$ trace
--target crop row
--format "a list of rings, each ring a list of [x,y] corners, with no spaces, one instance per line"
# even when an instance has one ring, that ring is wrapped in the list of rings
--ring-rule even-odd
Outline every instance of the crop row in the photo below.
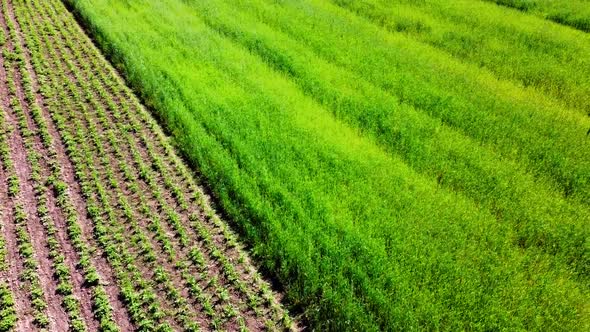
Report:
[[[18,318],[16,313],[13,295],[7,283],[3,279],[0,283],[0,331],[11,331],[15,326]],[[6,163],[4,162],[10,160],[10,151],[6,141],[6,136],[4,116],[4,112],[0,106],[0,175],[4,175]],[[5,229],[4,224],[7,219],[4,215],[4,210],[0,210],[0,275],[5,274],[8,267],[7,262],[8,252],[4,235]],[[0,45],[4,46],[4,34],[2,29],[0,29]],[[0,193],[4,191],[4,188],[1,189]]]
[[[17,87],[14,80],[15,74],[15,65],[23,60],[18,51],[9,41],[17,38],[16,33],[10,20],[5,21],[8,30],[8,39],[4,40],[5,46],[2,53],[3,63],[6,80],[3,84],[8,89],[9,110],[1,110],[3,138],[2,156],[3,168],[7,176],[8,194],[13,202],[11,214],[14,225],[14,231],[16,239],[16,249],[22,262],[23,268],[19,276],[19,286],[27,292],[32,308],[33,322],[39,329],[48,326],[47,305],[46,298],[38,275],[39,263],[31,239],[28,226],[31,217],[26,212],[22,202],[21,181],[30,179],[20,179],[16,171],[16,167],[12,159],[11,149],[8,145],[7,137],[10,137],[14,145],[19,144],[14,138],[18,133],[18,129],[14,127],[13,123],[18,120],[18,125],[22,127],[23,119],[15,120],[13,113],[19,114],[22,109],[17,96]],[[2,14],[6,19],[8,15],[7,0],[2,1]],[[35,178],[35,170],[31,169],[31,178]]]
[[[199,285],[192,276],[189,260],[175,256],[176,249],[188,252],[188,231],[182,226],[181,215],[174,209],[188,209],[188,201],[181,202],[176,206],[168,203],[166,189],[173,188],[173,180],[167,178],[164,182],[168,184],[168,188],[162,188],[149,178],[156,176],[150,166],[143,164],[140,153],[132,143],[133,139],[131,134],[123,130],[126,136],[119,138],[120,132],[105,129],[111,119],[107,119],[101,103],[96,101],[92,91],[84,82],[90,81],[100,94],[105,92],[90,71],[83,78],[78,71],[80,66],[66,59],[65,63],[49,63],[45,68],[58,69],[57,65],[65,67],[44,74],[51,76],[53,72],[61,73],[48,81],[67,82],[70,96],[48,85],[40,89],[47,97],[53,92],[54,107],[69,113],[51,112],[65,143],[88,201],[88,210],[95,223],[95,230],[112,264],[116,265],[116,255],[109,250],[107,234],[114,234],[103,230],[102,217],[106,216],[115,230],[122,230],[117,224],[121,218],[126,220],[132,231],[132,242],[142,259],[154,262],[164,253],[170,263],[174,263],[181,272],[156,268],[153,277],[166,298],[180,308],[174,313],[177,323],[190,328],[186,298],[181,296],[180,281],[191,286],[193,298],[207,307],[206,297],[200,297]],[[58,38],[52,38],[60,54],[54,53],[51,48],[46,48],[45,61],[67,56],[70,49],[75,51],[76,47],[70,43],[64,48]],[[219,299],[228,301],[230,297],[228,291],[216,285],[216,278],[200,277]],[[210,249],[219,258],[224,270],[231,280],[237,280],[236,272],[232,268],[229,259],[224,259],[219,249]],[[145,216],[151,223],[147,228],[152,234],[147,235],[137,215]],[[76,130],[69,132],[64,122],[64,118],[74,121]],[[222,307],[227,316],[233,316],[235,309],[230,304]],[[49,36],[60,36],[63,32],[51,31],[51,27],[46,25],[39,31],[50,31]],[[142,316],[131,313],[137,324],[144,327]],[[107,108],[111,114],[117,112],[118,105],[107,103]],[[221,327],[221,321],[214,318],[210,321],[213,328]],[[174,197],[182,197],[180,189],[170,189]],[[94,120],[86,105],[90,105],[99,119]],[[72,98],[77,109],[83,111],[76,114],[72,105],[66,105]],[[120,282],[126,280],[124,271],[119,270]],[[198,247],[193,247],[190,252],[197,258]],[[131,291],[124,291],[130,299],[136,299]],[[78,87],[69,82],[70,77],[76,78]],[[146,198],[143,193],[146,188],[153,194]],[[33,41],[30,50],[35,50],[39,43]],[[151,316],[157,322],[161,320],[160,314]],[[46,46],[51,41],[48,36],[43,36]],[[101,141],[103,134],[108,137],[107,144]],[[256,296],[251,295],[252,303],[258,304]],[[159,208],[154,210],[149,203],[158,204]],[[206,269],[198,259],[202,274]],[[176,237],[168,236],[167,230],[171,230]],[[109,184],[108,193],[101,183]],[[243,325],[245,320],[237,318],[238,324]],[[123,129],[118,121],[114,121],[118,129]],[[83,137],[89,137],[91,144],[87,144]],[[192,217],[193,226],[200,220]],[[155,253],[156,242],[160,247],[160,251]],[[266,298],[272,292],[265,288]],[[172,283],[170,273],[177,276]],[[42,70],[41,61],[35,70]],[[140,203],[132,202],[128,197],[134,198]],[[204,242],[212,246],[212,240]],[[207,230],[200,228],[201,235]],[[36,17],[27,17],[33,22]],[[111,154],[118,158],[107,158]],[[125,241],[118,241],[122,247]],[[39,55],[32,51],[34,58]],[[122,153],[120,146],[126,147]],[[204,235],[209,240],[212,235]],[[114,164],[111,159],[120,161]],[[112,206],[120,208],[113,211]],[[246,289],[242,281],[241,288]],[[56,107],[59,100],[61,107]]]
[[[212,233],[222,233],[225,240],[220,243],[220,248],[231,248],[236,246],[235,236],[229,232],[227,228],[214,214],[210,207],[200,200],[203,196],[190,179],[186,168],[182,167],[177,157],[172,156],[170,145],[164,144],[162,150],[155,152],[151,142],[160,140],[162,142],[161,133],[157,133],[155,137],[146,138],[146,132],[149,136],[150,131],[139,132],[137,145],[146,147],[147,155],[141,156],[146,159],[151,158],[155,172],[165,176],[160,180],[173,195],[179,208],[187,210],[191,198],[195,199],[204,214],[210,217],[213,225]],[[137,132],[142,127],[152,128],[156,126],[145,115],[145,111],[136,103],[132,104],[133,110],[129,110],[125,102],[121,106],[122,114],[122,120],[127,121],[132,129]],[[104,77],[108,75],[106,67],[97,65],[92,61],[94,71],[99,73],[102,80],[114,95],[113,99],[126,100],[134,100],[128,91],[121,91],[121,85],[110,84]],[[235,278],[236,273],[227,258],[221,259],[224,271],[229,278],[238,283],[238,287],[244,291],[246,287]],[[137,151],[132,152],[143,177],[147,177],[148,184],[152,185],[151,177],[148,173],[149,168],[141,163],[142,158],[139,157]],[[116,107],[113,102],[109,102],[113,96],[105,96],[103,87],[94,85],[95,90],[107,101],[110,110],[118,116]],[[201,224],[191,225],[205,241],[210,238]],[[128,145],[133,146],[129,132],[123,125],[120,132],[125,133],[130,141]],[[84,58],[97,59],[98,57],[89,56],[90,52],[86,49],[86,53]],[[193,210],[190,219],[198,220],[197,216]],[[143,116],[140,120],[135,119],[137,115]],[[236,257],[243,257],[243,253],[239,253]],[[76,51],[73,45],[69,44],[70,48]],[[178,169],[176,173],[167,170]],[[174,214],[168,218],[174,221]],[[270,299],[267,291],[265,298]],[[82,41],[76,45],[85,45]],[[193,193],[184,195],[184,191]],[[185,238],[181,233],[181,242]],[[219,256],[217,248],[214,253]],[[178,227],[178,223],[174,223],[174,227]],[[213,246],[213,242],[206,245]],[[252,299],[256,303],[259,299]],[[187,186],[181,189],[182,184]],[[152,188],[156,194],[157,189]],[[166,156],[165,159],[159,156]],[[80,66],[87,70],[85,66]]]
[[[11,331],[16,325],[18,319],[15,307],[14,298],[10,288],[6,282],[3,279],[0,283],[0,331]],[[10,161],[10,151],[6,141],[6,124],[4,120],[4,111],[0,106],[0,156],[1,168],[0,173],[3,173],[11,168]],[[6,272],[8,266],[6,258],[8,253],[4,236],[4,222],[9,219],[4,217],[2,210],[0,210],[0,275]]]
[[[51,258],[54,259],[54,266],[55,274],[59,282],[58,290],[65,296],[63,304],[70,316],[73,331],[85,329],[80,313],[78,301],[72,294],[72,286],[68,269],[64,263],[63,248],[54,236],[58,227],[52,223],[53,219],[48,216],[47,195],[53,192],[56,196],[56,202],[63,212],[65,219],[65,227],[71,244],[77,255],[76,267],[83,271],[85,285],[91,288],[93,310],[101,331],[117,331],[118,329],[113,320],[112,313],[106,293],[102,285],[100,285],[99,275],[92,261],[91,255],[95,250],[89,246],[78,223],[78,214],[69,194],[69,188],[64,178],[54,145],[53,138],[49,133],[42,111],[35,103],[37,97],[31,82],[32,80],[26,67],[22,64],[21,73],[25,87],[25,95],[31,107],[32,118],[35,123],[38,134],[47,153],[47,167],[52,173],[36,182],[36,191],[40,193],[38,210],[47,232]],[[25,34],[26,44],[31,42],[29,35]],[[31,165],[37,165],[37,160],[31,160]]]
[[[563,25],[570,26],[583,32],[590,33],[590,8],[586,0],[572,0],[559,2],[550,0],[538,0],[534,1],[520,0],[483,0],[502,6],[513,8],[524,12],[528,14],[532,14],[546,20],[550,20]]]

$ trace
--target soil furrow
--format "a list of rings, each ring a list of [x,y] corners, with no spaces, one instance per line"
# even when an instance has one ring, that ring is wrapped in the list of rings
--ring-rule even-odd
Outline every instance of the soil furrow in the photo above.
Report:
[[[104,166],[101,162],[102,158],[103,157],[109,160],[109,163],[117,158],[110,158],[107,155],[112,155],[109,151],[96,151],[93,160],[95,161],[94,168],[99,171],[104,176],[105,171]],[[143,272],[144,277],[148,280],[152,279],[153,271],[146,266],[146,267],[140,265],[139,267]],[[63,68],[54,68],[54,70],[61,70],[64,74],[70,78],[70,82],[77,82],[73,78],[74,73],[72,73],[69,69]],[[118,196],[120,195],[116,195],[111,192],[111,206],[119,206]],[[83,115],[86,114],[86,110],[82,112],[77,112],[75,116],[82,121],[87,121]],[[125,191],[127,192],[122,192],[120,197],[129,197],[131,200],[133,197],[129,191]],[[119,209],[116,213],[118,214],[120,220],[124,220],[124,217]],[[106,183],[111,183],[110,179],[104,177],[101,179]],[[58,59],[65,59],[60,55],[55,58]],[[139,259],[141,257],[138,252],[136,255]],[[161,298],[165,298],[165,294],[162,294]],[[102,132],[97,135],[101,136]],[[98,140],[100,143],[100,136]],[[106,155],[102,153],[108,153]],[[164,264],[163,260],[161,264]],[[89,129],[84,129],[87,131]],[[130,231],[132,229],[127,229]]]
[[[68,268],[70,272],[70,280],[73,285],[72,294],[79,300],[80,306],[80,310],[87,327],[91,330],[96,330],[98,325],[92,314],[91,295],[90,290],[83,286],[84,281],[84,277],[76,267],[76,264],[79,260],[78,254],[71,244],[66,233],[66,226],[65,217],[63,213],[57,205],[56,198],[53,193],[46,196],[49,215],[56,230],[55,234],[64,257],[64,263]],[[38,134],[38,129],[34,123],[31,114],[31,106],[22,96],[20,97],[28,130],[37,135],[33,135],[34,144],[30,153],[37,153],[45,158],[40,158],[41,179],[45,179],[49,178],[50,174],[47,158],[49,152],[44,148],[42,143]],[[19,45],[23,49],[24,42],[19,24],[15,18],[14,8],[9,6],[10,17],[15,27]],[[23,78],[20,72],[17,72],[17,87],[21,95],[25,94],[22,82]],[[23,64],[30,76],[30,59],[24,51],[25,57]],[[41,239],[33,238],[34,242],[44,243]],[[41,283],[47,282],[42,279]],[[43,233],[44,238],[47,233]]]
[[[61,174],[64,181],[69,186],[68,195],[73,205],[78,212],[77,220],[83,233],[82,237],[89,245],[91,249],[95,254],[92,258],[93,265],[95,266],[109,297],[109,301],[113,308],[114,319],[118,326],[124,331],[128,331],[132,329],[128,315],[120,299],[120,290],[114,280],[113,272],[103,255],[97,248],[97,244],[93,241],[92,230],[93,226],[86,214],[86,205],[82,196],[81,189],[75,178],[74,168],[66,154],[64,145],[58,132],[49,114],[49,110],[43,98],[40,93],[40,86],[37,78],[37,74],[33,69],[31,65],[31,53],[25,50],[26,67],[31,76],[31,83],[35,92],[35,96],[37,103],[40,107],[50,135],[53,141],[53,148],[55,149],[57,162],[61,167]],[[88,322],[92,321],[91,295],[89,290],[85,289],[85,304],[83,309]],[[75,279],[77,288],[82,287],[84,279],[82,274],[78,273]],[[56,221],[58,226],[57,228],[62,230],[66,228],[63,218],[58,218]],[[74,253],[76,262],[79,258],[70,245],[66,251]],[[62,239],[65,239],[65,232],[61,232]],[[54,199],[52,196],[49,202],[54,203]],[[22,30],[19,34],[22,40]],[[90,329],[94,326],[88,325]]]
[[[150,161],[155,161],[147,156],[152,156],[147,151],[147,146],[151,144],[149,142],[144,136],[146,131],[141,127],[133,123],[134,128],[141,128],[142,139],[138,139],[130,143],[133,146],[138,150],[141,155],[143,160]],[[184,200],[178,200],[178,197],[172,198],[172,195],[167,194],[163,195],[168,205],[178,212],[184,210],[181,206],[183,202],[186,202],[186,197],[190,197],[190,194],[185,191],[181,194],[184,195]],[[223,248],[228,247],[226,241],[222,235],[216,235],[212,238],[219,244],[218,248],[221,250],[234,253],[230,256],[234,262],[238,260],[236,259],[240,256],[238,251],[230,249],[228,250]],[[164,183],[166,179],[159,173],[155,172],[156,181],[153,181],[158,184]],[[112,112],[117,111],[107,107],[110,112],[106,112],[110,115],[112,123],[118,123],[122,120],[115,119]],[[196,209],[191,203],[188,211],[194,213],[200,212],[200,209]],[[183,220],[183,223],[186,227],[187,223],[186,214],[184,213],[180,215]],[[115,101],[119,102],[121,99],[117,96],[111,96]],[[250,271],[243,271],[243,273],[247,275],[246,278],[250,279],[252,277],[248,275]],[[160,188],[165,194],[168,191],[161,186]],[[187,182],[182,180],[174,179],[180,183]],[[95,87],[95,89],[100,89],[101,87]],[[106,88],[105,84],[102,88]],[[185,228],[190,229],[190,226]],[[126,115],[126,112],[122,113]],[[130,119],[124,119],[130,121]],[[163,154],[163,151],[159,152]],[[173,170],[173,167],[169,168]]]

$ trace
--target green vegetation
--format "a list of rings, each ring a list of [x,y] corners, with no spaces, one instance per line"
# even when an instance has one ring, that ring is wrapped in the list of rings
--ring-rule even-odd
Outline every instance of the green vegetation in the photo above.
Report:
[[[16,313],[13,295],[7,283],[3,279],[0,283],[0,331],[13,331],[17,321],[18,317]],[[6,156],[9,152],[6,140],[7,128],[4,117],[4,111],[0,108],[0,172],[10,172],[11,164],[10,160]],[[5,273],[8,267],[7,256],[8,253],[4,236],[5,229],[4,223],[5,217],[4,212],[0,211],[0,234],[0,274]]]
[[[25,131],[26,123],[23,113],[22,105],[17,93],[18,89],[15,78],[17,69],[22,63],[22,49],[13,46],[3,48],[3,65],[6,76],[2,83],[7,88],[10,110],[0,109],[0,125],[3,129],[0,133],[0,145],[2,145],[2,167],[7,179],[7,192],[9,197],[17,199],[21,196],[21,181],[17,174],[15,165],[10,156],[10,150],[7,146],[10,137],[20,130],[23,136],[30,138],[31,134]],[[25,210],[22,201],[5,205],[11,209],[9,213],[14,224],[14,235],[16,239],[16,244],[22,270],[19,276],[20,286],[24,289],[32,304],[33,323],[38,328],[48,327],[49,319],[46,312],[47,304],[38,271],[39,265],[27,225],[31,217]],[[18,318],[15,314],[14,301],[6,285],[2,288],[0,308],[2,315],[2,320],[0,324],[3,330],[10,330],[15,327]],[[13,42],[17,37],[13,23],[8,21],[9,37]],[[18,125],[18,129],[8,124],[8,117],[14,118]],[[6,0],[2,0],[2,15],[7,16]],[[35,170],[31,170],[31,179],[35,179]]]
[[[393,33],[397,32],[433,47],[429,52],[442,51],[474,66],[484,67],[500,78],[511,80],[516,84],[526,88],[550,95],[574,111],[580,111],[584,114],[590,114],[590,82],[587,78],[590,74],[590,61],[586,55],[590,50],[590,36],[584,33],[561,28],[548,27],[547,22],[518,12],[509,11],[491,4],[472,0],[454,1],[434,0],[420,1],[400,0],[396,1],[376,0],[331,0],[337,5],[348,10]]]
[[[14,302],[12,294],[8,286],[7,286],[3,280],[0,284],[0,331],[12,331],[16,324],[18,318],[15,311],[14,306]]]
[[[291,319],[267,284],[254,269],[234,235],[215,213],[204,195],[155,122],[84,34],[60,1],[1,1],[8,36],[2,58],[7,75],[10,110],[6,112],[9,121],[4,121],[4,110],[0,108],[0,153],[6,175],[6,193],[14,207],[18,248],[7,248],[6,252],[18,250],[26,267],[37,326],[54,329],[55,300],[61,301],[64,321],[72,331],[98,330],[112,332],[132,328],[143,331],[256,330],[289,330],[292,325]],[[20,329],[31,319],[22,309],[18,313]],[[43,235],[36,245],[31,244],[30,228]],[[45,302],[43,293],[45,289],[56,293]],[[127,312],[114,314],[114,302]],[[51,280],[37,270],[52,271]],[[9,147],[6,143],[6,135],[15,138]],[[25,155],[26,159],[14,157],[17,152]]]
[[[567,0],[563,1],[549,0],[485,0],[509,7],[524,11],[528,13],[533,13],[539,16],[586,32],[590,32],[590,1],[586,0]]]
[[[204,178],[267,272],[278,278],[293,309],[301,310],[312,328],[335,330],[477,329],[582,330],[589,328],[590,221],[590,153],[588,136],[590,104],[590,36],[558,25],[549,25],[542,19],[479,1],[271,1],[108,1],[66,0],[90,30],[97,41],[171,133],[175,144]],[[200,256],[189,256],[197,265]]]

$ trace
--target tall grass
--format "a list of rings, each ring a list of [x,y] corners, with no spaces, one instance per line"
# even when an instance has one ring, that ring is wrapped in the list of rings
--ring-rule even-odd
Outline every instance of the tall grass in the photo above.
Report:
[[[581,31],[590,32],[590,2],[587,0],[569,0],[565,1],[547,0],[483,0],[492,2],[501,5],[536,14],[537,16],[544,17],[548,19],[564,25],[570,26]]]
[[[518,82],[401,31],[391,31],[354,12],[323,1],[146,1],[70,0],[72,6],[105,51],[167,127],[179,149],[206,180],[266,272],[276,277],[285,291],[288,305],[303,312],[308,324],[321,330],[494,329],[557,329],[582,330],[588,326],[589,194],[590,157],[585,134],[590,123],[584,113],[541,89],[524,87]]]
[[[556,98],[574,111],[578,110],[590,115],[590,57],[584,55],[590,53],[590,35],[561,27],[540,19],[519,12],[509,11],[491,4],[472,0],[460,0],[456,1],[434,0],[415,1],[403,0],[394,1],[380,0],[333,0],[333,2],[382,27],[391,32],[401,32],[414,39],[442,50],[460,59],[486,68],[501,78],[513,80],[520,85],[548,94]]]
[[[292,38],[261,23],[248,12],[238,12],[233,5],[224,6],[217,2],[212,9],[209,4],[201,4],[198,11],[209,26],[262,58],[270,66],[292,78],[303,91],[332,112],[337,117],[369,134],[385,150],[400,157],[417,170],[433,178],[437,178],[440,185],[464,192],[478,203],[487,205],[499,219],[512,222],[521,226],[520,239],[529,246],[548,236],[541,230],[543,224],[553,224],[558,217],[560,223],[572,225],[570,231],[562,233],[563,239],[568,242],[577,237],[582,244],[587,234],[578,220],[585,219],[589,212],[585,205],[578,204],[575,200],[568,205],[562,196],[554,193],[549,184],[538,181],[521,169],[520,165],[509,158],[502,158],[502,162],[498,163],[499,156],[491,149],[483,147],[474,139],[461,133],[402,101],[397,97],[343,68],[316,57],[312,50],[297,44]],[[571,261],[578,261],[580,252],[576,250],[569,253]],[[497,190],[498,183],[512,183],[501,190]],[[559,251],[572,249],[577,246],[560,246]],[[542,200],[546,209],[541,210],[537,207]],[[551,241],[561,242],[553,235]]]

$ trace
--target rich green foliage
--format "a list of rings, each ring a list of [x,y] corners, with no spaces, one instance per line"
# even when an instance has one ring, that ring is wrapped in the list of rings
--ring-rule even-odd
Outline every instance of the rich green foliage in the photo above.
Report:
[[[543,17],[561,24],[567,25],[586,32],[590,32],[590,1],[586,0],[564,0],[560,1],[552,0],[485,0],[505,6],[510,7],[527,12],[533,13],[541,17]]]
[[[470,0],[451,1],[437,0],[417,1],[403,0],[394,1],[380,0],[331,0],[336,4],[361,16],[393,33],[398,32],[450,54],[475,66],[482,66],[500,78],[512,80],[517,84],[552,96],[575,111],[581,111],[585,114],[590,114],[590,79],[590,59],[587,55],[590,51],[590,36],[584,33],[551,27],[546,21],[517,12],[509,11],[491,4]],[[509,58],[510,66],[506,65]]]
[[[215,1],[107,1],[69,0],[69,4],[93,32],[95,38],[169,130],[177,146],[204,177],[228,214],[232,218],[265,269],[278,278],[292,307],[303,311],[311,326],[328,330],[456,329],[531,329],[583,330],[589,327],[590,223],[590,153],[588,136],[590,101],[589,62],[590,38],[578,31],[547,23],[541,19],[482,2],[410,1],[273,1],[269,0]],[[138,175],[149,182],[150,172],[146,169]],[[192,287],[191,291],[198,297],[201,289]],[[189,257],[198,265],[199,255]]]

